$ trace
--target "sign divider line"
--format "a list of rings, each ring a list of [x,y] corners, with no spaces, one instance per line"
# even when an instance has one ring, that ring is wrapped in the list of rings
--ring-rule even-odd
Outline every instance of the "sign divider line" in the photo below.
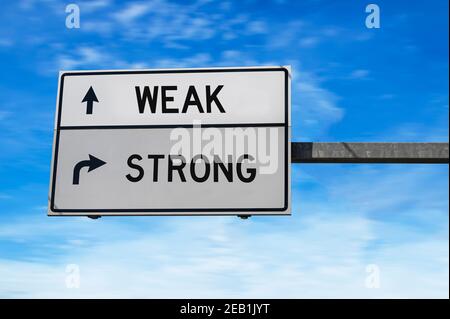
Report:
[[[203,124],[199,125],[189,124],[172,124],[150,125],[106,125],[84,126],[61,126],[56,129],[65,130],[78,130],[101,129],[142,129],[177,128],[196,128],[231,127],[283,127],[288,128],[288,125],[285,123],[247,123],[237,124],[231,123],[229,124]]]

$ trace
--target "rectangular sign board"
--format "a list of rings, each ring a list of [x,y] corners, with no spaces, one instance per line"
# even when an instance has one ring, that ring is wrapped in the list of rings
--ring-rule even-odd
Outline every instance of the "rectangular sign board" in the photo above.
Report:
[[[238,68],[100,71],[69,71],[60,73],[57,104],[48,214],[53,216],[72,215],[281,215],[290,214],[290,67],[246,67]]]

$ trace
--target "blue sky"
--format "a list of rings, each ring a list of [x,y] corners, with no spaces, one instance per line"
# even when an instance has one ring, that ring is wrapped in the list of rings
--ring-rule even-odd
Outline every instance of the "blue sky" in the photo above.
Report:
[[[293,165],[292,178],[293,217],[255,217],[244,221],[234,217],[184,217],[102,218],[98,220],[83,218],[48,218],[46,212],[58,71],[65,69],[105,69],[269,65],[291,65],[293,70],[292,89],[292,141],[448,141],[448,1],[373,1],[381,8],[381,29],[367,29],[365,7],[369,1],[144,1],[116,1],[110,0],[76,1],[81,11],[81,29],[67,29],[65,7],[69,1],[13,1],[2,1],[0,13],[0,93],[0,297],[250,297],[327,298],[374,297],[449,297],[449,264],[448,165]],[[81,287],[69,289],[65,284],[68,263],[79,265]],[[380,276],[380,288],[366,288],[367,266],[377,265]]]

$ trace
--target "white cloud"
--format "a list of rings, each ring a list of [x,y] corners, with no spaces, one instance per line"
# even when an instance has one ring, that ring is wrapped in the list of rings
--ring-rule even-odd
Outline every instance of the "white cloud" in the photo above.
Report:
[[[134,22],[137,18],[141,17],[147,13],[152,7],[153,2],[155,1],[150,1],[152,2],[132,3],[128,4],[127,7],[115,13],[114,16],[119,22],[124,23],[129,23]]]
[[[293,42],[297,44],[299,35],[302,31],[306,24],[304,21],[297,20],[295,21],[290,21],[285,24],[280,28],[279,32],[273,32],[272,30],[271,36],[268,37],[268,41],[267,46],[275,49],[279,49],[283,47],[292,47]]]
[[[91,13],[99,10],[100,9],[104,9],[111,5],[111,1],[109,0],[90,0],[88,1],[84,1],[79,4],[81,13]]]
[[[0,261],[0,295],[5,297],[48,298],[96,297],[101,298],[119,297],[166,298],[379,298],[448,298],[448,202],[444,198],[438,202],[429,200],[435,191],[421,185],[424,181],[438,178],[445,182],[448,176],[442,175],[442,170],[431,167],[422,171],[416,167],[385,169],[378,166],[356,171],[352,167],[340,166],[335,173],[335,179],[328,178],[333,174],[314,174],[319,183],[324,183],[322,190],[324,198],[313,201],[294,190],[294,216],[265,218],[255,217],[243,221],[234,217],[104,218],[97,220],[82,218],[61,219],[57,218],[33,218],[4,222],[0,225],[0,239],[34,248],[26,260],[16,260],[4,252]],[[393,211],[405,220],[417,221],[418,211],[430,219],[427,224],[424,219],[416,228],[391,220],[376,219],[373,214],[388,213]],[[79,264],[81,288],[76,289],[65,288],[66,264]],[[381,289],[368,289],[365,285],[367,264],[376,264],[380,269]],[[334,193],[337,184],[345,185],[341,193]],[[436,196],[449,190],[447,185]]]
[[[359,69],[352,71],[350,75],[349,76],[350,79],[365,79],[369,76],[370,72],[369,70],[363,69]]]
[[[313,296],[325,287],[343,281],[356,269],[344,262],[332,263],[339,260],[334,256],[344,253],[343,259],[350,258],[360,249],[359,245],[348,246],[347,240],[358,238],[365,230],[364,222],[356,220],[336,224],[343,232],[341,237],[335,230],[335,240],[320,247],[309,239],[314,233],[326,233],[335,228],[323,220],[318,223],[305,222],[310,229],[300,231],[304,238],[302,242],[297,242],[292,230],[284,234],[267,226],[262,227],[257,223],[237,222],[221,219],[162,223],[166,233],[145,235],[138,238],[92,243],[82,249],[74,249],[73,245],[67,246],[65,259],[52,263],[34,262],[0,261],[2,294],[18,297],[51,297],[55,295],[62,297],[149,297],[158,298],[175,297],[183,298],[227,297],[278,297]],[[73,262],[81,267],[81,287],[78,291],[64,288],[65,266]],[[362,284],[346,282],[345,287],[355,285],[356,290]],[[315,259],[325,266],[315,268]],[[328,249],[335,252],[331,255],[322,254]],[[253,229],[259,233],[250,234]],[[365,275],[361,268],[362,280]]]
[[[337,104],[339,99],[334,93],[322,87],[319,79],[311,73],[294,65],[293,70],[293,74],[292,91],[293,101],[299,101],[292,105],[292,116],[302,122],[297,125],[302,130],[298,132],[293,132],[293,139],[300,140],[314,140],[321,136],[332,125],[340,121],[344,115],[344,109]],[[295,136],[300,133],[302,136]]]
[[[12,196],[8,194],[4,193],[0,193],[0,200],[7,200],[12,199]]]
[[[123,69],[148,68],[148,63],[141,61],[127,61],[118,56],[104,47],[95,47],[81,46],[73,53],[62,53],[57,56],[55,63],[51,68],[45,68],[49,70],[64,70],[87,69],[85,68],[96,69],[102,68],[105,69]]]
[[[209,54],[205,53],[199,53],[192,56],[179,59],[172,59],[168,58],[160,59],[156,60],[153,65],[154,68],[176,68],[199,67],[203,67],[211,62],[211,58]]]
[[[192,3],[180,3],[161,0],[131,2],[100,19],[89,16],[83,19],[81,31],[96,33],[108,37],[114,34],[126,40],[135,42],[146,41],[160,42],[167,48],[184,48],[187,41],[195,42],[207,40],[217,37],[231,39],[241,36],[248,36],[267,33],[267,23],[262,20],[251,20],[245,15],[240,14],[236,15],[228,10],[220,10],[212,13],[204,8],[210,5],[210,1],[199,1]]]
[[[396,96],[395,94],[387,93],[385,94],[383,94],[378,97],[379,99],[384,100],[391,100],[397,97]]]
[[[413,297],[438,297],[445,298],[448,293],[448,261],[443,256],[448,255],[448,247],[443,240],[431,238],[427,242],[391,245],[366,257],[365,248],[371,240],[371,221],[335,211],[336,216],[324,215],[319,212],[313,217],[296,218],[289,226],[247,221],[239,223],[229,219],[167,221],[155,225],[164,228],[164,233],[146,234],[141,233],[133,238],[109,238],[103,226],[100,241],[84,241],[76,238],[58,245],[63,255],[50,263],[43,257],[36,261],[0,260],[0,294],[9,297],[64,297],[84,297],[203,298],[310,298]],[[374,262],[381,267],[382,288],[369,290],[364,286],[366,265]],[[65,285],[65,266],[73,263],[79,265],[81,273],[81,289],[67,289]],[[427,262],[434,263],[434,271],[427,271]],[[45,249],[55,249],[55,243]],[[417,260],[427,260],[419,264]]]
[[[244,52],[237,50],[227,50],[223,52],[222,53],[217,64],[221,66],[253,66],[259,65],[263,64],[252,57],[252,56]],[[269,63],[263,63],[266,64],[271,64]]]
[[[50,136],[51,132],[49,129],[53,124],[53,107],[54,101],[50,101],[50,109],[47,99],[40,97],[39,99],[32,94],[25,95],[19,90],[2,88],[2,92],[5,97],[2,102],[0,114],[0,149],[6,151],[0,152],[0,161],[4,171],[13,171],[18,167],[27,167],[37,169],[47,169],[47,165],[40,160],[47,157],[51,142]],[[37,107],[40,112],[33,112]],[[0,178],[0,185],[3,179]]]
[[[114,24],[109,21],[95,20],[90,20],[84,21],[83,19],[83,24],[81,28],[80,29],[81,31],[88,32],[97,33],[103,36],[110,36],[112,33],[114,28]]]
[[[265,22],[263,21],[252,21],[247,24],[247,32],[250,34],[264,34],[268,32],[268,28]]]
[[[320,38],[318,37],[310,36],[312,37],[307,37],[300,39],[300,46],[304,48],[310,48],[314,47],[320,42]]]
[[[101,53],[97,48],[89,47],[84,47],[82,46],[76,50],[75,55],[71,55],[65,54],[61,55],[58,60],[59,70],[69,70],[87,66],[101,65],[104,61],[108,60],[108,55],[103,52]]]

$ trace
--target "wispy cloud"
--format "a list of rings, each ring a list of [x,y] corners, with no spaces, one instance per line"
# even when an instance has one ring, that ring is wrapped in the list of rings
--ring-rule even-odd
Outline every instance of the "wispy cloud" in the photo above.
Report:
[[[69,70],[88,66],[101,65],[103,62],[109,60],[107,52],[100,52],[96,49],[92,47],[81,47],[76,50],[76,54],[72,56],[67,55],[63,55],[59,57],[58,65],[59,63],[59,69],[64,70]]]
[[[365,69],[356,69],[351,72],[349,76],[349,79],[367,79],[370,73],[370,71]]]
[[[323,199],[334,204],[325,208],[320,201],[311,201],[303,196],[294,198],[294,216],[286,218],[253,218],[243,221],[232,217],[202,218],[156,218],[139,220],[106,218],[94,221],[86,218],[64,219],[56,218],[14,221],[14,228],[8,222],[0,227],[0,241],[9,241],[31,250],[28,260],[14,260],[3,254],[0,264],[0,294],[12,297],[96,297],[213,298],[217,297],[262,298],[318,298],[352,297],[356,298],[389,297],[413,298],[422,296],[448,298],[448,230],[445,226],[444,210],[448,204],[444,200],[434,204],[423,198],[410,202],[414,195],[421,191],[433,197],[433,190],[422,187],[424,174],[418,174],[417,168],[403,169],[408,178],[400,177],[398,169],[380,174],[381,168],[372,167],[365,174],[363,168],[354,173],[351,167],[341,166],[349,175],[345,181],[346,189],[335,195],[333,182],[322,191],[332,191]],[[427,212],[437,208],[441,213],[429,221],[433,228],[420,229],[400,225],[394,220],[375,218],[380,214],[389,213],[392,208],[404,217],[414,220],[418,217],[416,210]],[[381,288],[369,290],[365,285],[367,264],[377,264],[380,269]],[[80,267],[80,289],[65,288],[66,264],[76,264]],[[380,206],[380,202],[393,192],[391,188],[382,189],[384,185],[391,185],[399,195]],[[440,169],[430,168],[426,173],[430,180],[442,174]],[[47,250],[32,253],[34,245],[45,246]],[[374,192],[370,195],[361,190],[369,185]],[[409,198],[410,204],[405,206],[402,199]],[[314,178],[326,179],[324,174]],[[49,262],[48,254],[54,256]]]
[[[10,113],[12,112],[4,111],[0,111],[0,120],[4,120],[5,119],[12,114]]]
[[[312,37],[307,37],[300,39],[300,47],[306,48],[310,48],[314,47],[320,42],[320,38],[318,37],[310,36]]]
[[[209,64],[213,61],[211,57],[208,53],[199,53],[192,56],[180,59],[174,59],[164,58],[156,60],[153,64],[153,67],[160,68],[188,67],[201,67]]]
[[[267,24],[263,21],[250,21],[247,25],[247,32],[250,34],[264,34],[268,32],[268,28]]]
[[[292,107],[293,116],[301,120],[302,125],[299,125],[302,131],[294,132],[294,139],[310,139],[318,137],[332,125],[340,121],[344,115],[344,109],[338,105],[339,98],[332,92],[322,87],[320,81],[314,74],[297,67],[293,69],[295,70],[292,86],[293,96],[298,98],[298,103],[294,103]]]
[[[0,200],[7,200],[12,198],[12,196],[8,194],[2,193],[0,193]]]
[[[132,3],[128,4],[125,8],[118,11],[118,12],[114,13],[114,16],[119,22],[127,24],[127,23],[134,22],[137,18],[141,17],[147,13],[151,8],[155,6],[155,1],[150,2]]]

